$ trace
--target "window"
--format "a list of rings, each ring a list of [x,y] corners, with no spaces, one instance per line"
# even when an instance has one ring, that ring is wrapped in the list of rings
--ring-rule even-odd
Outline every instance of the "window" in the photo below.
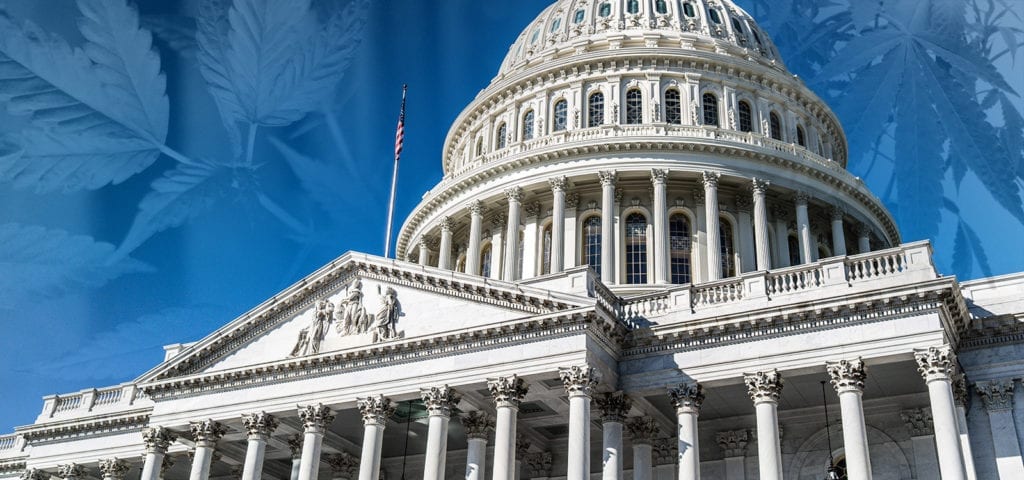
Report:
[[[798,239],[794,235],[790,235],[788,238],[789,255],[790,265],[792,266],[801,265],[800,256],[800,248]]]
[[[602,222],[600,216],[591,216],[584,221],[583,236],[583,256],[582,263],[591,266],[599,275],[601,272],[601,264]]]
[[[492,272],[491,271],[491,267],[492,247],[490,243],[488,243],[481,249],[480,258],[479,265],[480,263],[480,275],[484,277],[490,277]]]
[[[632,213],[626,218],[625,233],[626,277],[626,284],[647,284],[647,279],[647,221],[645,215],[638,213]]]
[[[506,124],[502,123],[499,127],[497,132],[496,147],[498,149],[504,149],[506,146],[508,130]]]
[[[847,460],[845,456],[841,456],[835,459],[833,465],[834,470],[837,475],[836,480],[848,480]]]
[[[667,123],[672,124],[682,124],[682,105],[680,91],[674,88],[666,91],[665,96],[665,118]]]
[[[692,242],[688,218],[682,214],[674,214],[669,220],[669,240],[671,279],[672,284],[688,284],[692,282],[691,271],[691,248]]]
[[[554,33],[560,28],[561,24],[561,18],[558,18],[553,21],[550,31],[552,33]]]
[[[607,2],[600,4],[599,11],[599,16],[603,17],[607,17],[611,15],[611,4]]]
[[[734,32],[738,35],[742,35],[744,34],[744,30],[742,24],[739,20],[738,18],[733,17],[731,20]]]
[[[484,142],[482,137],[479,137],[476,144],[475,155],[479,156],[483,155]]]
[[[588,106],[588,127],[595,127],[604,123],[604,94],[598,91],[589,97]]]
[[[694,7],[692,3],[686,2],[683,5],[684,16],[692,18],[696,16],[696,15]]]
[[[578,24],[583,22],[585,18],[585,11],[584,9],[580,9],[575,12],[574,17],[574,23]]]
[[[524,116],[523,121],[522,134],[523,140],[530,140],[534,138],[535,134],[534,130],[535,128],[535,115],[533,110],[529,110]]]
[[[516,275],[515,279],[520,279],[523,277],[524,253],[524,231],[520,230],[518,234],[517,256]]]
[[[797,126],[796,130],[797,136],[797,141],[798,145],[806,148],[807,146],[806,141],[806,137],[804,129],[800,126]]]
[[[757,30],[753,29],[752,29],[751,33],[753,34],[755,40],[759,46],[763,47],[763,44],[759,34],[758,34]]]
[[[536,28],[531,36],[530,44],[535,44],[539,38],[540,30],[540,28]]]
[[[542,256],[541,257],[541,275],[551,274],[552,234],[552,224],[549,223],[543,230],[542,234],[541,247]]]
[[[626,124],[634,125],[642,123],[643,101],[640,89],[634,88],[627,91],[626,98]]]
[[[733,233],[731,225],[724,217],[720,219],[720,231],[721,269],[723,278],[736,276],[736,267],[733,244]]]
[[[456,271],[460,272],[461,273],[465,273],[466,269],[466,258],[463,254],[457,261],[456,266]]]
[[[717,127],[719,125],[718,114],[718,101],[716,96],[711,93],[706,93],[702,95],[703,115],[703,125],[712,125]]]
[[[554,117],[553,131],[563,131],[567,129],[568,111],[567,100],[560,100],[555,103],[553,118]]]
[[[782,141],[782,135],[781,122],[779,116],[774,112],[770,112],[770,135],[773,139]]]
[[[639,0],[627,0],[627,13],[632,14],[637,14],[639,11]]]
[[[713,8],[712,8],[710,9],[709,10],[709,17],[713,23],[718,24],[722,23],[721,22],[721,18],[717,10]]]
[[[738,116],[739,130],[742,132],[752,132],[752,112],[750,104],[745,101],[740,101],[738,104]]]
[[[655,3],[655,9],[656,13],[661,14],[666,14],[667,12],[667,4],[665,0],[656,0]]]

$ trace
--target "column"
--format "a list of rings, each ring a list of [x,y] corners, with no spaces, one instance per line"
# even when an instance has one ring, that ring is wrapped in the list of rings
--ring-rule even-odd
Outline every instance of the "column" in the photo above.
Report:
[[[301,460],[303,439],[302,435],[295,434],[288,438],[288,443],[291,454],[291,460],[292,458],[290,480],[296,480],[298,479],[301,466]]]
[[[789,248],[789,222],[787,209],[781,205],[777,204],[773,206],[772,213],[775,221],[776,243],[778,253],[776,265],[779,269],[791,266],[790,261],[791,254]]]
[[[116,458],[111,458],[109,459],[103,459],[99,461],[99,469],[102,475],[103,480],[124,480],[131,466],[126,461]]]
[[[958,371],[954,374],[952,383],[957,414],[958,425],[961,447],[965,462],[965,469],[968,480],[976,480],[976,473],[967,425],[966,412],[969,396],[966,378],[963,372]]]
[[[864,223],[862,223],[857,226],[858,244],[858,253],[862,254],[871,252],[870,238],[871,232],[871,227]]]
[[[480,257],[483,214],[483,201],[477,200],[471,203],[469,207],[470,213],[470,230],[468,242],[468,247],[466,263],[466,273],[473,275],[480,275]]]
[[[423,474],[424,480],[444,480],[447,454],[447,443],[449,424],[452,411],[461,400],[461,395],[447,385],[421,390],[421,397],[428,412],[428,431]]]
[[[596,405],[601,412],[602,431],[603,433],[602,480],[621,480],[623,476],[623,424],[628,413],[631,408],[631,401],[621,391],[612,393],[606,393],[595,398]],[[637,479],[634,466],[634,480]]]
[[[521,203],[523,196],[523,189],[517,186],[506,190],[505,194],[508,200],[508,208],[507,227],[505,233],[505,247],[503,271],[503,280],[510,282],[518,279],[519,228],[521,221]]]
[[[247,439],[248,443],[241,480],[260,480],[262,476],[266,447],[269,437],[278,426],[278,422],[273,416],[263,412],[260,412],[241,416],[248,435]]]
[[[301,454],[300,468],[297,480],[317,480],[320,466],[323,437],[328,427],[335,418],[330,408],[321,404],[314,405],[299,406],[298,413],[303,426],[303,440]]]
[[[452,242],[452,231],[453,223],[450,217],[447,216],[442,218],[440,223],[441,233],[438,262],[438,268],[451,270],[453,266],[451,262]]]
[[[745,480],[745,452],[749,439],[748,430],[736,430],[734,431],[721,431],[717,433],[716,439],[724,455],[725,476],[724,480]]]
[[[938,459],[936,452],[936,448],[932,417],[930,411],[926,408],[922,409],[918,408],[900,411],[900,416],[906,424],[907,428],[910,433],[912,448],[915,478],[926,479],[940,479]]]
[[[507,225],[507,215],[501,214],[491,220],[492,229],[491,258],[491,273],[490,278],[497,280],[502,279],[502,260],[504,256],[504,230]]]
[[[424,266],[428,266],[429,260],[429,247],[427,238],[422,238],[419,243],[418,258],[418,264]]]
[[[998,474],[1000,479],[1024,479],[1024,464],[1022,460],[1013,414],[1013,403],[1014,381],[1010,379],[1002,379],[976,383],[975,386],[982,400],[989,419]]]
[[[677,478],[676,471],[678,460],[678,448],[676,440],[665,437],[656,439],[652,443],[652,448],[654,456],[654,480],[673,480]]]
[[[630,420],[627,426],[632,442],[633,448],[633,480],[654,480],[653,459],[653,442],[658,430],[657,424],[654,419],[648,416],[635,417]]]
[[[813,261],[814,255],[812,249],[814,245],[810,230],[808,211],[808,204],[811,196],[805,192],[799,191],[794,197],[796,208],[797,235],[800,249],[800,260],[802,265]]]
[[[744,273],[756,271],[756,255],[754,241],[755,241],[751,215],[752,193],[742,193],[735,198],[737,227],[735,233],[738,237],[739,243],[740,265],[738,269],[738,273]]]
[[[519,405],[528,391],[528,387],[523,380],[516,375],[488,380],[487,386],[496,404],[495,441],[493,460],[493,480],[513,480],[515,470],[516,420]],[[360,479],[364,480],[375,480],[373,479]]]
[[[615,191],[616,171],[600,171],[598,175],[602,186],[602,207],[601,270],[600,275],[602,282],[608,285],[616,283],[615,246],[614,224],[615,214],[614,208],[615,200]]]
[[[390,399],[386,398],[382,395],[357,398],[357,406],[361,414],[364,425],[364,434],[360,461],[359,480],[379,480],[384,431],[388,419],[394,414],[395,406]],[[316,480],[315,479],[299,479],[301,480]]]
[[[79,480],[82,476],[84,472],[83,468],[79,465],[75,463],[68,464],[64,464],[58,465],[57,473],[57,477],[63,480]]]
[[[669,389],[669,395],[676,412],[678,424],[678,433],[677,437],[679,456],[679,469],[678,476],[679,480],[700,480],[700,471],[698,423],[698,415],[705,396],[702,385],[696,382],[688,382]]]
[[[569,398],[569,433],[567,473],[567,480],[590,480],[590,406],[592,391],[598,381],[596,369],[584,365],[559,369],[559,374]],[[618,469],[618,478],[621,478],[621,457],[617,455]],[[618,435],[619,449],[621,451],[621,423],[619,423]],[[609,476],[604,476],[605,480],[609,480]]]
[[[521,275],[516,279],[529,279],[537,276],[540,256],[538,248],[539,230],[539,223],[542,207],[539,202],[533,202],[522,207],[525,215],[525,224],[523,230],[523,245],[521,246],[522,256],[520,260],[522,267]]]
[[[213,458],[213,453],[217,442],[226,432],[226,428],[219,423],[211,420],[190,423],[190,431],[195,443],[195,447],[190,476],[190,480],[206,480],[209,478],[210,468]]]
[[[654,278],[656,284],[669,284],[669,264],[668,241],[669,234],[667,216],[667,184],[668,170],[654,169],[651,174],[654,194],[653,202],[654,252],[653,258],[654,264]]]
[[[708,281],[708,276],[706,256],[708,248],[707,223],[704,191],[702,189],[693,192],[694,203],[695,229],[695,241],[691,250],[691,261],[692,283],[694,285]]]
[[[467,438],[467,464],[465,474],[465,480],[485,480],[486,468],[486,452],[488,431],[494,429],[494,420],[485,413],[478,411],[469,411],[460,418]]]
[[[566,192],[568,181],[567,177],[561,176],[549,180],[553,195],[552,222],[551,267],[551,274],[560,273],[565,269],[565,220]]]
[[[159,478],[165,480],[167,471],[172,468],[175,462],[170,456],[165,455],[161,464]]]
[[[783,387],[781,374],[776,369],[744,375],[744,379],[749,395],[755,406],[756,415],[758,453],[760,480],[782,480],[782,469],[781,450],[777,410],[779,398]]]
[[[145,428],[142,433],[145,450],[145,458],[142,472],[140,480],[158,480],[160,477],[160,468],[170,445],[176,440],[177,436],[169,430],[159,426]]]
[[[705,281],[714,281],[722,278],[721,263],[720,233],[719,226],[720,221],[719,214],[718,185],[720,174],[706,171],[702,174],[702,182],[704,187],[705,207],[705,215],[707,238],[706,259],[708,276]]]
[[[573,267],[578,265],[579,256],[576,249],[579,245],[579,235],[577,231],[577,218],[579,202],[579,195],[575,192],[566,193],[565,215],[564,228],[565,226],[564,244],[565,248],[564,263],[565,268]]]
[[[766,195],[770,182],[754,178],[752,182],[753,206],[753,214],[755,245],[755,249],[757,262],[757,271],[763,271],[771,269],[771,259],[769,246],[768,223]],[[782,238],[777,241],[783,241],[786,239]]]
[[[359,471],[359,460],[353,455],[346,452],[327,456],[326,460],[332,472],[332,480],[357,480]]]
[[[826,370],[831,379],[831,383],[839,396],[843,431],[843,442],[847,463],[848,475],[851,480],[870,480],[872,475],[864,416],[862,400],[866,371],[862,360],[858,358],[854,360],[842,360],[826,363]]]
[[[950,346],[944,345],[915,351],[915,358],[918,364],[918,370],[926,382],[928,389],[931,408],[934,424],[936,448],[939,460],[940,473],[943,480],[964,480],[966,476],[965,468],[960,446],[951,382],[951,375],[957,360]]]
[[[843,222],[844,214],[844,210],[839,205],[835,205],[830,209],[831,219],[832,238],[833,248],[833,256],[847,256],[846,242]]]

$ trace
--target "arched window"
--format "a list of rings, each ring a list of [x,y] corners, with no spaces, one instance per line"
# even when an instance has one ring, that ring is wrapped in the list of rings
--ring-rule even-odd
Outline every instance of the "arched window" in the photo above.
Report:
[[[539,38],[540,32],[540,28],[536,28],[538,29],[535,29],[531,36],[530,44],[535,44]]]
[[[718,24],[722,23],[721,22],[721,18],[719,13],[717,9],[713,8],[709,8],[709,17],[713,23]]]
[[[793,235],[789,235],[787,240],[789,249],[789,255],[790,265],[792,266],[801,265],[800,256],[800,248],[798,239]]]
[[[759,46],[763,47],[763,44],[761,38],[756,29],[752,29],[751,33],[753,34],[755,40]]]
[[[611,15],[611,4],[607,2],[600,4],[599,11],[599,16],[603,17],[607,17]]]
[[[584,221],[583,228],[583,254],[582,263],[590,266],[594,269],[596,273],[600,274],[601,269],[602,222],[600,216],[591,216]]]
[[[523,121],[522,134],[523,140],[530,140],[534,138],[535,134],[534,130],[535,128],[535,115],[533,110],[529,110],[524,116]]]
[[[480,275],[484,277],[490,277],[492,272],[491,271],[491,267],[492,247],[490,243],[487,243],[481,250],[479,263],[480,265]]]
[[[692,242],[688,218],[682,214],[675,214],[669,220],[669,238],[671,281],[674,284],[688,284],[692,282],[691,269],[691,242]]]
[[[525,246],[524,237],[524,231],[520,230],[518,234],[517,257],[516,274],[515,278],[520,279],[523,277],[524,255],[524,244]]]
[[[556,102],[554,107],[553,118],[554,116],[553,131],[563,131],[567,129],[568,111],[568,106],[567,101],[563,99]]]
[[[633,88],[628,90],[626,96],[626,124],[630,124],[633,125],[642,123],[643,113],[643,103],[642,94],[639,88]]]
[[[639,11],[639,0],[628,0],[626,9],[628,14],[637,14]]]
[[[578,24],[583,22],[585,18],[586,14],[584,9],[580,9],[575,12],[574,17],[574,23]]]
[[[665,118],[667,123],[672,124],[682,124],[682,105],[680,93],[678,89],[673,88],[665,91]]]
[[[655,3],[655,9],[656,13],[661,14],[666,14],[667,12],[667,4],[665,0],[656,0]]]
[[[744,35],[744,30],[741,22],[735,17],[731,17],[731,21],[733,29],[737,36],[741,36]]]
[[[560,28],[562,19],[558,18],[554,20],[550,29],[550,33],[554,33]]]
[[[696,16],[695,9],[692,3],[686,1],[683,5],[684,16],[692,18]]]
[[[723,278],[736,276],[736,267],[733,243],[733,232],[731,224],[723,216],[720,220],[720,231],[721,269]]]
[[[506,123],[501,123],[497,131],[496,149],[504,149],[507,144],[507,139],[508,131]]]
[[[702,95],[703,115],[703,124],[711,126],[719,126],[718,111],[718,101],[716,96],[712,93],[706,93]]]
[[[847,461],[845,455],[839,457],[834,459],[833,464],[833,470],[836,474],[836,480],[848,480],[848,476]]]
[[[806,137],[804,129],[798,125],[796,129],[797,137],[797,141],[798,145],[806,148],[807,146],[806,141]]]
[[[595,127],[604,123],[604,96],[602,92],[596,92],[589,97],[588,104],[588,127]]]
[[[642,213],[632,213],[626,218],[625,231],[626,277],[626,284],[647,284],[647,219]]]
[[[775,112],[770,112],[770,135],[773,139],[782,141],[782,134],[781,121],[779,117]]]
[[[738,116],[739,130],[742,132],[752,132],[752,112],[750,104],[745,101],[740,101],[738,104]]]
[[[477,141],[475,151],[476,156],[480,156],[483,155],[484,143],[483,137],[479,137]]]
[[[466,269],[466,258],[463,254],[457,261],[456,266],[456,271],[461,273],[465,273]]]
[[[551,274],[552,244],[552,224],[549,224],[545,226],[542,232],[541,245],[541,250],[542,254],[541,259],[541,275]]]

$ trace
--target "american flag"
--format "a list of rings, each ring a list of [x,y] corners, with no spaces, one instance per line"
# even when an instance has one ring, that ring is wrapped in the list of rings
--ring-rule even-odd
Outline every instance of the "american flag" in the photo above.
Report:
[[[384,253],[386,259],[390,254],[390,250],[396,194],[399,162],[400,157],[403,149],[406,111],[406,102],[407,86],[403,85],[402,105],[396,133],[394,151],[395,155],[390,197],[388,208],[388,212]]]
[[[403,98],[401,111],[397,127],[395,142],[395,156],[396,162],[400,157],[403,149],[404,139],[405,110],[406,106],[405,91],[405,87],[403,87]]]

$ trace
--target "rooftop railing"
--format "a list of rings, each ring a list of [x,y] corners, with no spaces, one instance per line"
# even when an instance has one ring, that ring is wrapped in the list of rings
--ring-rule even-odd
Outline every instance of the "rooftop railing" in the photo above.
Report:
[[[44,398],[44,404],[42,412],[37,420],[37,423],[51,420],[86,416],[95,413],[124,409],[142,402],[148,402],[147,396],[133,384],[125,384],[101,389],[89,389],[74,393],[48,396]]]

